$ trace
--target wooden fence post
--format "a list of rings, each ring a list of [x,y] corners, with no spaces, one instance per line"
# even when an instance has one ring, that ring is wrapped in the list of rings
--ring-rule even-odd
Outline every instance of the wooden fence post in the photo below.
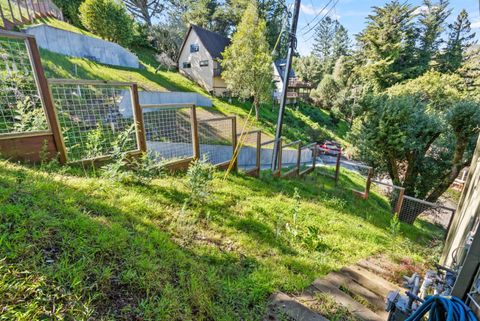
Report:
[[[261,137],[262,133],[263,132],[259,131],[257,133],[257,140],[256,159],[256,168],[257,166],[256,176],[258,177],[260,176],[261,166]]]
[[[370,167],[368,170],[366,186],[365,190],[364,197],[366,200],[368,199],[371,186],[372,179],[373,173],[373,168]]]
[[[196,160],[200,159],[200,148],[199,144],[198,125],[198,121],[196,111],[196,107],[195,105],[191,107],[191,113],[190,118],[192,134],[193,155],[193,158]]]
[[[316,168],[317,149],[317,147],[316,142],[313,148],[312,155],[312,172],[314,172]]]
[[[132,103],[132,107],[135,114],[136,124],[136,134],[139,146],[140,151],[146,153],[147,151],[146,138],[142,111],[139,100],[138,89],[138,84],[131,84]]]
[[[335,174],[334,178],[335,182],[335,187],[338,183],[339,178],[341,163],[341,159],[342,153],[340,150],[337,155],[336,162]]]
[[[235,115],[232,119],[232,142],[233,152],[232,156],[235,156],[234,160],[233,158],[233,163],[232,170],[234,171],[238,171],[238,160],[239,150],[238,153],[236,156],[234,155],[236,150],[237,150],[238,145],[237,136],[236,116]]]
[[[403,205],[405,190],[405,188],[400,188],[399,191],[399,193],[396,205],[394,210],[397,215],[400,215],[401,210]]]
[[[36,79],[37,85],[39,90],[39,94],[44,105],[50,127],[59,156],[59,160],[61,164],[65,164],[67,160],[66,150],[64,145],[60,126],[56,115],[56,111],[53,102],[47,79],[46,79],[42,65],[40,55],[35,38],[30,36],[26,38],[26,42],[30,56],[32,65]]]
[[[299,176],[300,172],[301,162],[302,146],[302,145],[301,141],[298,146],[297,155],[297,165],[296,163],[297,168],[296,175]]]

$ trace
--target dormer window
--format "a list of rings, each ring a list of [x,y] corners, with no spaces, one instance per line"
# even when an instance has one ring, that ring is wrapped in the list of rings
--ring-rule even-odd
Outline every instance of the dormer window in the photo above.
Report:
[[[199,50],[199,45],[197,44],[191,44],[190,47],[190,51],[191,53],[198,52]]]

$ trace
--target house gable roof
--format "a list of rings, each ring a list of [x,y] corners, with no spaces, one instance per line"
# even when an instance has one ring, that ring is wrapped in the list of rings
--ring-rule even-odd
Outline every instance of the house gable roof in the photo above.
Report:
[[[183,51],[187,40],[192,30],[196,33],[202,43],[213,59],[222,58],[222,53],[227,46],[230,45],[230,39],[219,34],[200,27],[195,25],[191,25],[185,37],[179,52],[180,53]]]
[[[284,77],[286,64],[286,59],[279,59],[274,62],[275,67],[279,75],[282,82]],[[292,67],[290,70],[289,77],[289,79],[297,77],[296,76],[294,71]]]

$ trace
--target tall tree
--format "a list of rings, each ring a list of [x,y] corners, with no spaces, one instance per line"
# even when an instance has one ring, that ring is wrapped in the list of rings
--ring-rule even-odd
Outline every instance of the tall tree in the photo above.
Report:
[[[344,26],[337,22],[336,24],[334,37],[332,47],[332,53],[334,61],[337,61],[341,56],[345,56],[348,54],[350,47],[350,40],[347,29]]]
[[[406,3],[401,3],[397,0],[393,0],[382,7],[373,7],[373,13],[367,17],[367,26],[357,37],[358,42],[363,58],[363,64],[357,68],[359,73],[365,81],[371,81],[380,90],[388,87],[401,81],[412,77],[415,66],[415,40],[416,30],[413,21],[413,13],[415,8]]]
[[[308,82],[316,86],[321,81],[322,75],[322,66],[321,62],[319,58],[313,55],[307,55],[309,56],[294,57],[293,62],[293,67],[295,71],[296,76],[300,78],[303,81]]]
[[[236,31],[233,35],[231,45],[224,50],[222,63],[223,70],[222,75],[227,85],[227,88],[234,94],[244,98],[253,98],[257,121],[259,118],[260,104],[271,97],[272,81],[272,60],[268,43],[266,37],[266,21],[259,16],[258,9],[256,3],[250,3],[244,13],[241,21]]]
[[[366,95],[360,103],[363,109],[362,115],[356,119],[350,137],[359,150],[363,160],[374,166],[379,171],[384,170],[396,185],[404,186],[406,194],[434,202],[448,189],[463,168],[469,164],[478,134],[477,129],[480,122],[480,103],[471,96],[466,85],[458,75],[429,71],[420,77],[393,86],[379,94]],[[402,220],[414,219],[421,211],[412,216],[399,213]]]
[[[54,3],[61,9],[65,19],[72,24],[78,27],[83,27],[79,17],[79,9],[80,5],[85,1],[83,0],[53,0]]]
[[[165,8],[165,4],[163,0],[123,0],[128,11],[137,19],[139,19],[147,25],[152,27],[152,19],[159,16]]]
[[[430,0],[424,0],[423,2],[425,9],[421,11],[419,19],[419,72],[422,73],[428,69],[433,60],[439,58],[439,47],[442,42],[441,35],[445,29],[445,22],[451,13],[451,9],[448,9],[449,1],[447,0],[440,0],[439,2],[435,3]]]
[[[326,18],[321,20],[315,29],[315,35],[313,45],[312,53],[322,60],[323,62],[330,58],[332,54],[332,44],[334,40],[335,36],[335,23],[328,15]]]
[[[475,43],[474,39],[475,33],[471,31],[471,24],[466,10],[462,10],[454,23],[449,25],[449,36],[446,48],[444,54],[442,55],[441,70],[446,71],[453,72],[460,68],[467,58],[467,49]]]

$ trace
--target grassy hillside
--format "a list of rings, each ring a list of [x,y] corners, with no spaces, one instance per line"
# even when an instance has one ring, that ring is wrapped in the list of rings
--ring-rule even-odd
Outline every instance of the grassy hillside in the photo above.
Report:
[[[41,50],[42,60],[48,78],[71,78],[137,82],[142,90],[157,91],[186,91],[200,93],[212,99],[214,106],[214,110],[224,114],[235,114],[245,119],[251,108],[251,103],[235,100],[231,101],[210,96],[207,92],[193,82],[175,71],[160,70],[156,71],[158,65],[155,59],[155,51],[143,48],[136,48],[135,52],[139,58],[143,67],[142,69],[124,68],[104,65],[85,59],[69,57],[44,50]],[[287,108],[284,131],[286,139],[291,141],[300,139],[306,142],[328,138],[334,139],[345,144],[345,137],[349,126],[343,121],[336,125],[332,123],[327,111],[303,104],[298,108]],[[262,107],[260,123],[255,122],[251,125],[263,129],[268,134],[273,136],[278,113],[278,106],[266,105]],[[53,19],[47,19],[40,21],[55,27],[89,35],[89,33],[63,22]]]
[[[191,193],[185,186],[186,179],[183,175],[167,176],[142,185],[125,185],[97,177],[98,173],[77,168],[66,168],[50,171],[0,161],[0,309],[4,319],[28,320],[47,319],[86,320],[260,320],[269,295],[276,290],[295,292],[307,286],[314,278],[379,252],[398,258],[408,256],[418,260],[432,250],[431,236],[435,228],[420,222],[413,227],[402,225],[398,236],[392,234],[387,201],[375,195],[366,201],[353,197],[350,191],[335,188],[329,179],[317,178],[278,180],[266,175],[259,179],[233,175],[225,179],[222,172],[215,175],[211,194],[202,206],[182,206]],[[360,180],[354,175],[345,172],[342,176],[343,183],[355,186]]]

